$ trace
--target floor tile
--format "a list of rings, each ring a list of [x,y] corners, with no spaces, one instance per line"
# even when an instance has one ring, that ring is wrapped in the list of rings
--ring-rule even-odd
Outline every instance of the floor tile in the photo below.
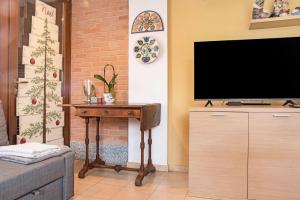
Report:
[[[114,195],[122,190],[122,187],[120,186],[104,184],[101,182],[100,182],[95,185],[91,186],[91,187],[81,194],[79,195],[82,197],[88,199],[92,198],[95,199],[111,199]]]
[[[184,200],[187,194],[187,189],[169,189],[167,190],[158,190],[154,191],[154,193],[150,196],[149,200]]]
[[[71,200],[143,200],[204,200],[202,199],[195,199],[187,196],[187,173],[163,172],[157,172],[153,174],[150,174],[144,178],[142,187],[137,187],[134,185],[137,172],[122,171],[117,174],[114,170],[106,169],[93,169],[89,171],[84,179],[78,179],[78,173],[83,165],[83,161],[75,161],[75,197]]]
[[[140,190],[138,189],[134,190],[126,188],[125,188],[111,198],[114,200],[144,200],[148,199],[151,195],[152,193],[150,191],[148,192],[142,189]]]
[[[78,174],[75,173],[74,176],[74,187],[75,195],[78,195],[82,193],[92,186],[98,183],[102,179],[101,176],[97,176],[88,173],[86,177],[82,179],[78,178]]]

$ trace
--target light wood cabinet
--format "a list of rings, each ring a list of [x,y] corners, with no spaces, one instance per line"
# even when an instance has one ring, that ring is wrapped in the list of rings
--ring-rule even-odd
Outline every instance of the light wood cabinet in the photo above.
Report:
[[[202,112],[192,112],[190,118],[190,157],[189,164],[190,168],[189,179],[189,192],[194,196],[216,199],[226,198],[235,199],[247,199],[247,175],[248,129],[248,113]]]
[[[285,199],[290,200],[300,200],[300,113],[250,113],[249,124],[249,199],[264,200],[281,200]]]
[[[189,196],[211,199],[230,200],[300,200],[300,109],[277,107],[215,107],[211,108],[192,108],[190,111],[190,138],[189,171]]]

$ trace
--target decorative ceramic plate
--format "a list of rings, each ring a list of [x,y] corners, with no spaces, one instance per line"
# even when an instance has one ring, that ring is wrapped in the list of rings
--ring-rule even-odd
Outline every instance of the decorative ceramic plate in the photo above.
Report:
[[[143,37],[137,41],[135,46],[134,49],[135,56],[138,61],[142,63],[149,64],[153,62],[158,58],[159,50],[159,45],[156,39],[151,37]]]
[[[164,29],[164,28],[162,20],[160,16],[157,12],[153,11],[145,11],[141,13],[135,18],[135,19],[133,23],[131,33],[141,33],[146,32],[163,31]]]

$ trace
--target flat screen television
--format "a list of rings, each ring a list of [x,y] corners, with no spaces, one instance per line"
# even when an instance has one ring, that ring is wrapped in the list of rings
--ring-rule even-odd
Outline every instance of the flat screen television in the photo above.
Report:
[[[248,100],[277,99],[286,99],[291,100],[300,98],[300,37],[292,38],[256,39],[245,40],[194,42],[194,96],[195,100],[229,100],[227,99]]]

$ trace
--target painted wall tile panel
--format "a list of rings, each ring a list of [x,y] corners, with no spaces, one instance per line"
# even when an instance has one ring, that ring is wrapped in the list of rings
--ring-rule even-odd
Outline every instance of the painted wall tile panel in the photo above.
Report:
[[[29,46],[32,47],[38,47],[41,45],[37,42],[40,40],[41,40],[43,39],[39,36],[35,34],[31,34],[33,33],[29,34]],[[53,42],[55,43],[50,43],[48,44],[51,48],[55,50],[56,53],[59,53],[59,42],[55,41]]]
[[[55,24],[56,24],[56,9],[54,7],[50,6],[47,4],[39,0],[36,0],[35,14],[37,18],[38,17],[42,19],[47,19],[50,23]]]
[[[37,68],[35,66],[27,65],[25,67],[25,79],[32,79],[37,76],[42,78],[43,76],[43,74],[36,74],[35,71]],[[57,68],[56,70],[50,71],[47,72],[47,79],[50,81],[59,81],[59,76],[60,72]]]
[[[63,137],[63,129],[61,128],[57,128],[55,129],[51,129],[54,131],[50,133],[52,134],[47,134],[47,142],[48,144],[63,145],[64,140]],[[17,143],[19,144],[24,142],[20,141],[22,140],[26,142],[36,142],[41,143],[43,142],[42,135],[33,135],[32,137],[19,135],[17,137]]]
[[[29,141],[32,142],[42,143],[43,141],[43,139],[41,135],[34,135],[33,137],[29,138],[29,136],[25,136],[17,135],[17,144],[29,142]]]
[[[40,18],[33,16],[32,17],[32,22],[31,33],[36,35],[41,36],[43,34],[44,30],[44,20]],[[58,26],[50,23],[48,23],[48,28],[50,32],[50,35],[53,40],[58,41]]]
[[[51,133],[49,134],[47,134],[47,140],[48,144],[50,142],[54,142],[54,140],[59,140],[63,139],[63,128],[61,127],[57,127],[59,128],[55,128],[51,129]]]
[[[33,55],[31,54],[34,52],[35,48],[26,46],[23,46],[23,53],[22,64],[33,66],[44,66],[45,62],[44,63],[44,58],[38,57],[39,58],[31,56]],[[62,54],[57,54],[54,56],[48,56],[52,58],[53,58],[53,62],[56,69],[62,69]],[[34,58],[34,64],[32,61],[31,63],[33,57]]]
[[[41,103],[42,99],[41,97],[34,98],[28,97],[17,97],[17,116],[28,115],[29,115],[25,110],[26,106],[28,105],[32,105],[32,104],[38,107],[39,106],[41,106],[42,102]],[[62,111],[62,105],[61,107],[63,97],[60,97],[60,103],[58,104],[52,101],[47,103],[48,108],[46,109],[49,111]],[[39,113],[34,113],[37,114]]]
[[[26,65],[39,66],[43,66],[44,64],[44,59],[40,58],[36,58],[32,56],[32,54],[34,50],[34,48],[32,47],[27,46],[23,46],[23,51],[22,64]]]
[[[57,69],[62,70],[63,60],[62,54],[56,54],[53,58],[54,65],[56,68]]]
[[[65,145],[64,144],[64,139],[62,138],[60,139],[47,142],[49,144],[61,146]]]
[[[31,122],[38,122],[42,124],[42,116],[40,115],[34,115],[32,116],[20,116],[19,121],[19,127],[21,131],[20,132],[18,141],[20,141],[22,137],[23,138],[28,142],[28,141],[33,142],[41,142],[42,138],[41,134],[34,134],[30,135],[28,130],[30,130],[34,124]],[[64,114],[65,113],[61,112],[60,117],[55,120],[49,124],[47,124],[47,129],[48,129],[46,138],[47,142],[50,141],[59,139],[63,138],[64,115]],[[59,123],[56,122],[59,121]]]
[[[42,124],[42,115],[26,115],[24,116],[20,116],[19,119],[19,125],[20,129],[24,130],[29,128],[30,127],[30,123],[35,122],[41,122]],[[47,124],[47,128],[52,129],[65,126],[64,125],[64,112],[60,112],[60,116],[56,118],[54,119],[56,120],[51,121],[50,124]]]
[[[33,83],[32,84],[30,79],[19,78],[18,95],[18,97],[26,97],[30,96],[29,93],[30,90],[34,84]],[[60,96],[61,96],[61,86],[62,88],[61,84],[63,84],[59,81],[53,81],[52,83],[56,84],[56,86],[55,93]]]

